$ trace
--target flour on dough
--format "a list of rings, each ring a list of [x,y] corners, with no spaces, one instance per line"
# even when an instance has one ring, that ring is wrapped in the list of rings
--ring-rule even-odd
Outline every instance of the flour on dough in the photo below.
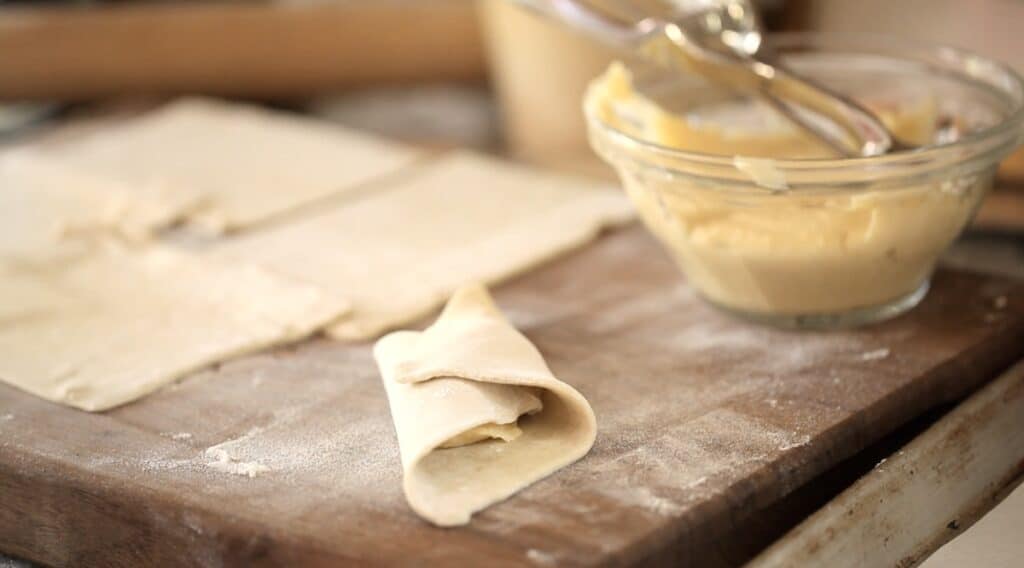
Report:
[[[247,226],[325,197],[356,188],[378,177],[392,174],[420,158],[420,154],[412,149],[336,126],[259,108],[191,97],[174,102],[139,117],[97,128],[82,137],[41,145],[37,149],[40,156],[94,178],[132,188],[137,195],[168,216],[186,219],[214,233]]]
[[[352,300],[353,312],[329,328],[331,336],[346,339],[366,339],[429,314],[464,282],[498,283],[593,239],[603,227],[625,223],[633,218],[632,208],[620,192],[575,178],[554,175],[465,152],[453,152],[422,167],[405,178],[356,201],[281,226],[247,234],[215,247],[211,254],[218,258],[242,258]]]
[[[134,249],[110,244],[56,266],[41,267],[27,263],[0,264],[0,380],[41,397],[89,411],[103,410],[135,400],[188,373],[209,364],[307,336],[344,312],[348,304],[336,295],[326,295],[311,286],[291,282],[257,267],[214,263],[159,246]]]
[[[589,404],[577,391],[554,377],[536,348],[506,321],[483,286],[469,285],[456,292],[437,321],[423,332],[402,331],[389,334],[377,342],[373,351],[382,375],[397,433],[403,470],[403,488],[410,506],[425,519],[442,527],[466,524],[473,513],[503,499],[585,455],[593,445],[596,432],[595,418]],[[516,432],[499,426],[513,424]]]

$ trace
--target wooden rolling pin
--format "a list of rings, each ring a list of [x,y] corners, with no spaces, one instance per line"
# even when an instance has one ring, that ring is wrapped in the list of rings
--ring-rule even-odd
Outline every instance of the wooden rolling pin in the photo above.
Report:
[[[0,7],[0,99],[41,99],[78,100],[118,94],[152,94],[197,93],[260,97],[302,96],[371,83],[396,83],[420,80],[474,80],[484,78],[485,66],[473,3],[468,0],[371,0],[339,3],[285,3],[221,2],[100,5],[89,7]]]

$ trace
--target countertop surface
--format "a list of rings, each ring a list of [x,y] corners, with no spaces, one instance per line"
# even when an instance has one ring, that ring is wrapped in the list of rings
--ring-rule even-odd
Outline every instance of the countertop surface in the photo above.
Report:
[[[1020,312],[993,313],[991,297],[1013,292],[1009,282],[946,272],[923,307],[889,325],[822,338],[748,328],[699,303],[658,248],[638,229],[630,229],[499,289],[497,299],[542,350],[561,378],[577,386],[594,404],[602,430],[592,456],[491,510],[461,532],[435,530],[412,515],[401,498],[397,452],[383,391],[366,347],[317,342],[228,363],[135,404],[98,416],[54,406],[0,386],[0,400],[15,408],[4,429],[2,478],[39,492],[40,500],[20,502],[29,522],[14,536],[23,544],[50,533],[52,557],[8,545],[9,551],[55,563],[143,557],[181,563],[223,558],[241,561],[328,558],[397,560],[414,548],[421,557],[457,562],[466,554],[485,553],[508,563],[542,565],[569,559],[580,563],[687,559],[777,500],[928,408],[960,398],[1012,359],[1021,342]],[[946,265],[1024,278],[1024,238],[1006,232],[968,234],[946,256]],[[252,479],[211,471],[203,458],[206,447],[221,445],[273,466],[268,474]],[[452,143],[493,147],[493,117],[484,100],[474,107],[480,131],[464,122]],[[630,283],[608,289],[609,274],[633,273]],[[888,355],[873,362],[857,358],[883,349]],[[713,553],[724,565],[739,560],[720,550]],[[21,561],[0,558],[0,567],[22,567]],[[458,547],[426,545],[446,541]]]
[[[599,423],[598,442],[586,458],[478,515],[467,528],[435,529],[411,513],[402,496],[398,452],[384,392],[368,346],[320,340],[226,363],[127,406],[93,415],[52,404],[1,386],[0,475],[9,514],[0,513],[1,548],[49,564],[106,565],[143,560],[163,565],[212,563],[244,564],[354,561],[396,563],[410,557],[454,565],[485,557],[497,565],[676,563],[717,558],[722,565],[739,561],[725,545],[749,518],[927,410],[962,398],[1024,354],[1024,286],[999,278],[942,270],[924,304],[903,318],[864,329],[827,333],[794,333],[753,326],[721,314],[698,299],[656,243],[639,227],[621,230],[496,290],[496,299],[514,323],[537,345],[558,377],[579,389],[593,405]],[[269,470],[253,478],[217,469],[205,451],[220,447],[239,462],[259,463]]]

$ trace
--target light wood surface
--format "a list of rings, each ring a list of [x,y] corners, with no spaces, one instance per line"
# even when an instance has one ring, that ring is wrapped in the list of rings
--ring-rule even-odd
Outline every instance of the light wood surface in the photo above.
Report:
[[[748,568],[767,568],[807,565],[840,567],[875,566],[914,566],[940,545],[957,535],[994,504],[1004,489],[1024,472],[1024,411],[1024,363],[1020,363],[976,394],[898,452],[878,465],[874,470],[758,557]]]
[[[302,96],[373,83],[481,79],[486,72],[473,4],[468,0],[376,0],[372,2],[179,2],[133,3],[79,7],[0,6],[0,99],[28,98],[78,100],[109,95],[195,93],[260,97]]]
[[[985,230],[1024,234],[1024,189],[1014,185],[1004,183],[988,195],[983,202],[973,223],[973,227]]]
[[[1014,567],[1024,556],[1024,542],[1019,537],[1021,528],[1024,524],[1024,475],[1007,489],[1008,495],[974,524],[969,526],[964,534],[958,534],[955,539],[943,546],[921,564],[922,568],[959,568],[965,566],[1003,566]]]
[[[480,19],[490,64],[490,76],[500,108],[506,145],[510,153],[520,159],[548,166],[554,166],[592,156],[581,106],[586,85],[606,69],[611,60],[624,56],[577,31],[506,0],[482,0],[479,5]]]
[[[867,329],[821,334],[773,331],[731,319],[700,303],[656,244],[638,227],[601,238],[595,245],[500,288],[495,296],[508,315],[540,348],[558,377],[578,388],[593,404],[599,423],[598,442],[588,457],[477,516],[468,527],[446,530],[427,525],[408,509],[401,494],[399,457],[386,401],[368,345],[348,345],[322,340],[225,364],[128,406],[103,414],[89,414],[54,405],[0,385],[0,550],[56,566],[162,565],[335,565],[344,561],[396,565],[410,560],[462,567],[486,559],[487,565],[692,565],[710,560],[707,549],[729,546],[717,539],[829,468],[931,407],[966,395],[1024,354],[1024,288],[1007,280],[942,271],[925,303],[907,317]],[[216,445],[271,470],[253,478],[217,471],[204,449]]]

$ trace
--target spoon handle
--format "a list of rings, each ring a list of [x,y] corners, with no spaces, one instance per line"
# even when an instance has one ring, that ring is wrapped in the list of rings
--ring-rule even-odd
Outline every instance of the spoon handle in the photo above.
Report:
[[[894,138],[883,123],[872,113],[848,97],[791,71],[779,62],[766,56],[759,43],[752,53],[746,53],[718,37],[708,37],[710,32],[692,24],[714,9],[697,2],[705,8],[675,14],[691,23],[686,26],[679,21],[648,17],[627,22],[604,13],[585,0],[512,0],[521,5],[567,24],[607,44],[637,51],[656,64],[672,69],[681,68],[704,77],[712,82],[764,100],[795,124],[842,156],[849,157],[871,156],[909,148]],[[753,23],[755,35],[760,35],[755,16]],[[723,12],[718,14],[720,23],[728,14]]]
[[[762,70],[771,69],[763,88],[770,95],[798,108],[808,110],[825,118],[844,132],[849,141],[857,151],[855,156],[873,156],[895,151],[906,150],[909,146],[900,142],[877,116],[854,100],[819,83],[794,73],[782,64],[758,58],[752,66],[764,66]],[[829,129],[803,118],[800,126],[808,126],[827,134]]]

